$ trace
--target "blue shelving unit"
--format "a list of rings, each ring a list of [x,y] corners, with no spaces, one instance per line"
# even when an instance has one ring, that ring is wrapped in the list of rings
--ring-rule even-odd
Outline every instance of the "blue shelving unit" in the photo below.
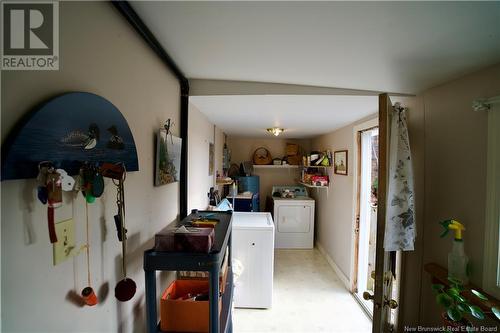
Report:
[[[156,271],[176,271],[180,270],[201,271],[209,271],[209,289],[210,301],[209,305],[210,321],[210,333],[232,333],[232,319],[231,312],[233,293],[233,277],[231,263],[231,246],[232,212],[224,212],[199,211],[191,214],[175,225],[179,226],[189,223],[192,219],[205,216],[210,213],[211,218],[216,218],[220,221],[215,228],[215,241],[210,253],[206,254],[200,253],[172,252],[155,251],[151,249],[144,252],[145,287],[146,296],[147,328],[149,333],[157,332],[161,332],[158,320],[156,286]],[[219,304],[218,300],[219,294],[219,275],[226,250],[229,250],[228,263],[228,276],[226,284],[225,292],[222,296],[222,307],[219,319]]]

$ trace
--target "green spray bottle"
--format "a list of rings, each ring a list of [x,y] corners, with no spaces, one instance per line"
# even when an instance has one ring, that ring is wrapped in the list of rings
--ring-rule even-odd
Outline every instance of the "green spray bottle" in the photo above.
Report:
[[[445,230],[440,237],[443,238],[448,234],[449,230],[455,230],[455,235],[452,250],[448,255],[448,277],[458,279],[462,281],[464,285],[468,283],[468,258],[464,251],[463,231],[465,230],[465,226],[458,221],[453,219],[448,220],[439,223],[445,228]]]

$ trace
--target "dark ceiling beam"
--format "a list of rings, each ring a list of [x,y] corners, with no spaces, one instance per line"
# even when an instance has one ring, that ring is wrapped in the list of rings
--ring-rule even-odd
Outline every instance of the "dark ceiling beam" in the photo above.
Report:
[[[179,209],[180,217],[183,218],[187,215],[187,172],[188,160],[187,156],[188,134],[188,112],[189,90],[189,82],[175,62],[158,41],[154,35],[149,29],[132,7],[128,1],[111,1],[114,6],[144,40],[147,44],[157,55],[178,80],[180,87],[180,135],[182,139],[181,159],[180,180],[179,185],[180,205]]]

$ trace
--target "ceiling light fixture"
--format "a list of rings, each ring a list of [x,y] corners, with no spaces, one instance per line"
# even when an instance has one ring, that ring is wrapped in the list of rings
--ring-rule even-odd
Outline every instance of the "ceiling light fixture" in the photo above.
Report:
[[[284,133],[284,129],[282,128],[276,127],[272,127],[274,128],[267,128],[267,131],[275,136],[279,136],[283,131]]]

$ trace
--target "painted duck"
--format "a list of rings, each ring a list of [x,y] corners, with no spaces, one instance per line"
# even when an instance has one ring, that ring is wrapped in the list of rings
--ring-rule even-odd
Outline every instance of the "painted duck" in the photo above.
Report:
[[[123,140],[121,136],[119,136],[118,131],[115,125],[113,125],[107,129],[111,134],[111,138],[109,140],[106,146],[110,149],[124,149],[124,144]]]
[[[89,125],[89,128],[87,134],[80,130],[75,130],[69,133],[59,141],[64,145],[72,147],[82,147],[87,150],[95,148],[99,139],[99,129],[97,124],[93,123]]]

